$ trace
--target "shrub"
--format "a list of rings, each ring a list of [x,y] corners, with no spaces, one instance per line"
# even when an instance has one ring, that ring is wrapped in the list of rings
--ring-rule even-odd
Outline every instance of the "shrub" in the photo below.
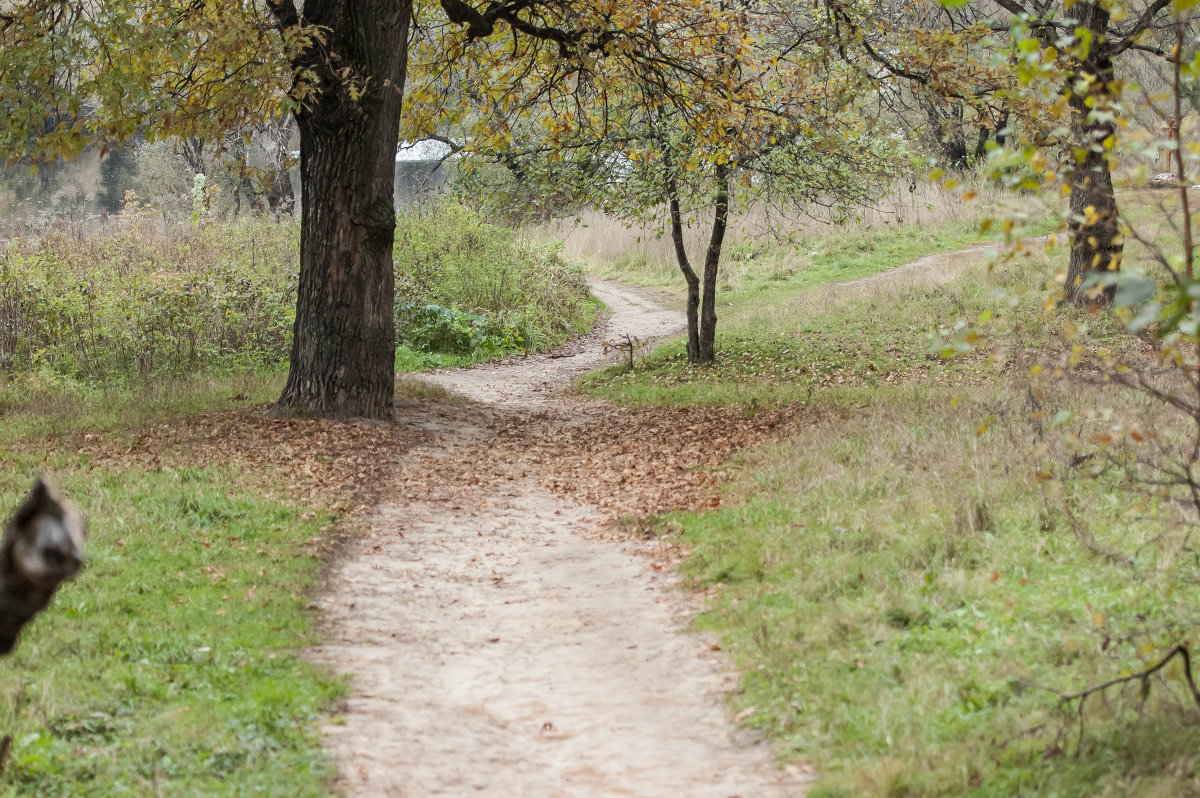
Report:
[[[298,273],[298,222],[208,218],[200,225],[163,226],[152,211],[131,197],[126,210],[105,228],[89,232],[77,230],[12,241],[0,251],[0,375],[35,372],[57,379],[91,382],[186,376],[206,371],[255,370],[283,366],[290,352]],[[457,206],[441,206],[426,214],[401,217],[396,242],[396,314],[398,342],[418,350],[478,359],[523,349],[536,351],[561,342],[569,333],[586,329],[596,313],[580,269],[570,267],[557,249],[535,246]]]
[[[160,228],[143,218],[123,216],[117,230],[86,235],[51,234],[34,240],[13,240],[0,255],[0,371],[8,373],[47,369],[68,377],[90,380],[187,375],[203,370],[275,366],[288,356],[294,312],[297,255],[295,226],[249,221],[194,227]]]
[[[415,210],[399,219],[394,257],[397,276],[396,315],[398,339],[412,348],[480,357],[521,349],[538,351],[562,342],[570,334],[587,328],[594,316],[596,305],[590,300],[582,269],[565,261],[560,247],[547,247],[519,239],[513,231],[485,222],[479,215],[461,206],[439,205],[425,211]]]

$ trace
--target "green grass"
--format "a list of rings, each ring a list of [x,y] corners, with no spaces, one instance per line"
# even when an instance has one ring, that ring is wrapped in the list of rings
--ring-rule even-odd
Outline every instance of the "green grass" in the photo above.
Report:
[[[1159,572],[1152,547],[1134,569],[1102,561],[1078,544],[1063,516],[1041,498],[1032,469],[1015,458],[1003,429],[976,436],[979,409],[951,409],[955,390],[914,386],[859,391],[853,410],[831,413],[792,439],[751,455],[719,510],[673,516],[694,549],[684,568],[695,586],[715,589],[719,597],[700,623],[720,633],[745,674],[737,708],[755,708],[749,722],[781,741],[783,755],[815,762],[827,795],[1096,796],[1131,772],[1183,767],[1183,778],[1170,780],[1172,796],[1199,787],[1194,710],[1155,703],[1145,723],[1171,730],[1146,740],[1149,730],[1091,709],[1082,758],[1072,758],[1078,742],[1072,717],[1059,717],[1050,688],[1067,692],[1141,667],[1162,649],[1140,650],[1156,637],[1150,631],[1121,640],[1133,630],[1180,629],[1197,617],[1185,572]],[[1132,511],[1132,502],[1111,483],[1082,486],[1076,498],[1101,540],[1148,543],[1159,530]],[[1043,758],[1063,730],[1063,757]],[[1140,782],[1136,794],[1155,794]],[[1123,744],[1136,734],[1136,750]]]
[[[959,318],[977,319],[983,311],[1000,312],[1008,300],[995,297],[997,289],[1020,299],[1033,321],[1026,333],[1041,343],[1072,319],[1039,317],[1039,292],[1042,276],[1053,273],[1052,258],[1036,245],[1025,258],[999,265],[989,275],[986,253],[978,252],[950,259],[931,280],[917,273],[898,284],[882,280],[857,286],[805,288],[802,283],[754,286],[725,293],[719,304],[715,363],[699,367],[688,363],[682,340],[667,341],[632,369],[617,365],[585,376],[580,383],[589,393],[616,401],[651,404],[759,406],[834,399],[847,388],[897,385],[928,378],[931,368],[944,380],[959,380],[977,374],[983,358],[944,363],[934,345],[951,336]],[[1117,335],[1120,325],[1096,319],[1097,334]]]
[[[631,371],[617,366],[586,377],[585,390],[617,401],[695,406],[788,404],[796,407],[797,428],[787,439],[743,456],[718,510],[664,516],[663,530],[680,529],[692,552],[682,567],[692,585],[713,597],[700,625],[719,633],[744,676],[734,707],[747,712],[747,722],[779,742],[784,759],[812,762],[820,778],[811,796],[1200,796],[1200,726],[1175,665],[1139,714],[1137,686],[1088,703],[1083,719],[1056,711],[1057,695],[1145,668],[1178,639],[1195,641],[1194,564],[1160,540],[1167,515],[1116,478],[1043,483],[1027,403],[1025,352],[1045,350],[1068,326],[1088,324],[1088,342],[1137,349],[1114,320],[1077,313],[1045,314],[1041,290],[1065,254],[1033,251],[985,270],[983,256],[962,258],[935,275],[907,274],[847,288],[818,285],[797,273],[769,288],[748,279],[724,294],[716,364],[688,366],[677,341],[665,344]],[[946,363],[933,353],[961,317],[975,322],[986,311],[1006,318],[982,352]],[[1129,553],[1133,564],[1114,564],[1083,545],[1062,510],[1064,496],[1099,546]],[[1066,388],[1052,399],[1077,408],[1109,407],[1112,396]],[[916,254],[908,237],[875,250],[906,260]],[[830,266],[824,277],[840,279],[849,266]]]
[[[956,220],[948,222],[934,222],[924,226],[908,225],[878,229],[839,228],[823,230],[819,235],[801,236],[792,243],[778,242],[766,235],[736,241],[726,246],[722,260],[720,301],[734,301],[746,294],[796,290],[871,276],[905,264],[922,256],[949,252],[999,240],[998,233],[981,231],[978,225]],[[682,292],[683,281],[676,264],[669,258],[653,258],[645,251],[626,256],[614,263],[590,263],[590,270],[598,276],[615,278],[640,285],[672,288]],[[1044,235],[1055,229],[1056,221],[1048,216],[1029,221],[1019,231],[1028,236]]]
[[[172,463],[168,454],[157,468],[121,466],[119,456],[96,464],[83,455],[63,453],[59,437],[87,432],[108,441],[117,455],[137,432],[191,413],[252,406],[278,395],[282,373],[155,382],[140,387],[60,385],[52,375],[6,384],[0,398],[6,420],[0,431],[0,507],[14,507],[39,470],[52,468],[65,492],[89,518],[88,561],[80,577],[64,585],[47,611],[28,626],[0,676],[0,732],[14,736],[13,753],[0,780],[0,795],[142,796],[147,795],[327,795],[333,771],[317,739],[316,722],[345,688],[340,680],[302,661],[298,650],[317,641],[306,606],[325,561],[311,549],[334,521],[326,511],[262,497],[282,480],[269,471],[247,472],[227,463],[201,467]]]
[[[422,351],[406,345],[397,346],[395,365],[396,371],[404,373],[425,371],[444,368],[458,368],[472,365],[476,361],[469,355],[461,355]]]
[[[0,729],[14,737],[13,753],[0,783],[0,795],[325,795],[331,772],[314,730],[319,715],[342,691],[342,683],[300,660],[297,649],[315,641],[304,606],[323,563],[304,548],[330,524],[330,516],[260,498],[257,487],[263,479],[225,467],[137,469],[94,468],[74,457],[51,458],[64,490],[90,518],[87,566],[81,576],[61,590],[52,606],[27,629],[0,677]],[[11,508],[43,462],[8,452],[0,473],[0,503]]]
[[[25,375],[0,382],[0,414],[4,415],[0,429],[0,446],[17,446],[24,449],[37,445],[39,439],[53,440],[60,435],[82,431],[106,435],[120,435],[193,413],[249,408],[278,399],[287,373],[281,369],[221,374],[197,375],[189,378],[97,384],[72,381],[48,371]]]
[[[407,344],[399,344],[396,351],[395,368],[397,372],[404,373],[453,368],[463,368],[523,353],[546,351],[564,343],[572,336],[585,334],[593,328],[603,308],[603,303],[593,296],[579,303],[572,313],[556,320],[554,326],[556,331],[552,334],[541,334],[527,349],[525,341],[515,342],[514,347],[487,349],[480,348],[466,354],[422,350]]]

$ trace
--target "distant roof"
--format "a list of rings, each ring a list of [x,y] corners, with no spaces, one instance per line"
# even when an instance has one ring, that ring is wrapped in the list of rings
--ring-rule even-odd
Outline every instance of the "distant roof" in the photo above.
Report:
[[[451,151],[451,147],[439,141],[424,140],[414,143],[404,142],[400,144],[395,157],[396,162],[407,161],[430,161],[445,158]]]

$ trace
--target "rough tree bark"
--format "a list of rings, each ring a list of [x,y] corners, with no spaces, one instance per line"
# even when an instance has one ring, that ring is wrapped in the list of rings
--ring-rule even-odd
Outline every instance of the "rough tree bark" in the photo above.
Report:
[[[407,60],[407,40],[413,0],[306,0],[300,13],[290,0],[267,0],[282,25],[291,26],[301,21],[322,28],[325,39],[300,56],[295,66],[317,76],[317,94],[295,114],[301,142],[300,166],[302,203],[300,270],[297,307],[289,375],[279,402],[281,408],[310,414],[379,417],[389,414],[394,394],[395,341],[393,308],[394,170]]]
[[[1120,240],[1118,209],[1105,142],[1117,129],[1111,118],[1100,120],[1089,113],[1092,108],[1107,110],[1111,103],[1110,87],[1115,79],[1111,48],[1104,40],[1110,21],[1110,11],[1099,2],[1077,2],[1072,8],[1072,14],[1094,37],[1088,60],[1077,63],[1076,76],[1093,75],[1087,94],[1071,91],[1070,104],[1075,115],[1078,147],[1071,179],[1070,200],[1070,255],[1064,290],[1066,299],[1077,304],[1110,304],[1116,290],[1111,287],[1099,292],[1086,290],[1084,283],[1089,273],[1119,268],[1123,248]]]

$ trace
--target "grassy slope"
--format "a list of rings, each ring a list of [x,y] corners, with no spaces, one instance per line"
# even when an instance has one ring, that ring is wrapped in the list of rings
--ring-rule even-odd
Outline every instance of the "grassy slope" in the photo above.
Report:
[[[1089,707],[1080,757],[1077,718],[1058,715],[1051,688],[1067,692],[1143,666],[1158,654],[1150,634],[1121,639],[1130,630],[1159,628],[1191,614],[1191,584],[1159,564],[1148,547],[1134,570],[1106,562],[1082,548],[1035,478],[1039,465],[1018,445],[1022,421],[979,429],[988,413],[1021,406],[1021,371],[996,371],[980,357],[946,365],[928,355],[930,330],[993,308],[996,285],[1027,295],[1021,306],[1030,344],[1052,333],[1039,309],[1039,287],[1058,261],[1036,251],[988,277],[977,255],[932,270],[848,288],[805,288],[804,281],[780,281],[772,291],[748,284],[725,294],[721,356],[711,369],[687,367],[676,343],[664,346],[633,372],[613,369],[590,376],[587,389],[612,399],[698,405],[740,403],[750,412],[764,402],[804,402],[805,425],[789,440],[746,456],[720,510],[665,518],[664,529],[680,528],[694,550],[684,567],[695,585],[713,596],[701,623],[721,633],[745,676],[737,703],[754,725],[780,740],[787,758],[812,761],[822,776],[813,796],[1200,795],[1194,710],[1154,700],[1140,722],[1115,718],[1095,702]],[[1147,542],[1157,531],[1117,485],[1091,482],[1068,487],[1085,523],[1104,541]],[[1097,337],[1117,335],[1111,326],[1095,325]]]
[[[906,301],[898,314],[892,284],[886,280],[835,291],[822,288],[834,282],[876,275],[925,255],[950,252],[995,241],[995,237],[955,223],[931,227],[851,233],[841,239],[828,239],[805,267],[779,271],[777,264],[786,261],[788,254],[769,250],[760,251],[750,267],[743,265],[741,278],[718,294],[718,354],[715,368],[689,366],[681,340],[664,344],[637,374],[615,369],[589,376],[583,383],[592,392],[615,400],[656,403],[721,404],[804,401],[820,385],[838,385],[856,377],[884,383],[903,379],[929,348],[928,334],[942,324],[953,324],[962,306],[961,289],[949,278],[931,283],[915,301]],[[652,283],[676,287],[678,277],[665,269]],[[632,277],[645,283],[649,272],[639,265]],[[1049,224],[1037,223],[1028,230],[1032,234],[1042,233]],[[620,266],[596,271],[618,277]],[[941,277],[946,269],[938,265],[931,272]]]
[[[492,360],[502,359],[519,353],[520,350],[497,351],[493,352],[480,351],[470,355],[465,355],[423,351],[401,343],[397,348],[395,362],[396,372],[405,373],[450,368],[463,368]],[[592,329],[602,308],[602,304],[592,296],[581,305],[579,313],[561,321],[568,331],[560,333],[560,337],[546,341],[543,346],[530,349],[525,351],[537,352],[544,351],[564,342],[571,336],[585,333]]]
[[[90,518],[88,564],[80,578],[64,587],[49,610],[29,627],[0,676],[0,729],[14,737],[13,753],[0,784],[3,795],[325,795],[331,771],[314,732],[317,714],[342,692],[341,683],[299,659],[297,649],[313,640],[305,605],[323,562],[304,547],[330,525],[330,515],[260,497],[262,487],[278,480],[270,473],[244,473],[230,466],[134,468],[91,465],[81,456],[28,454],[60,434],[83,429],[111,437],[115,447],[134,429],[198,409],[250,405],[278,392],[278,378],[248,377],[235,380],[202,382],[153,392],[99,391],[70,399],[50,392],[31,402],[8,396],[5,427],[0,434],[0,506],[13,507],[39,468],[52,467],[64,489]]]

